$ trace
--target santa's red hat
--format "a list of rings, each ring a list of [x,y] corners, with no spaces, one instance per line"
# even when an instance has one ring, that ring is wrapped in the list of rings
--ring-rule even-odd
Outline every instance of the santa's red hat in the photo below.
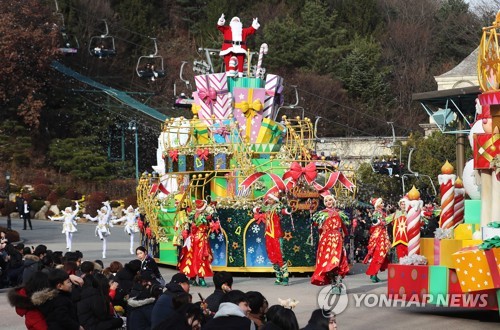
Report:
[[[371,203],[374,207],[375,208],[376,208],[382,204],[383,202],[382,198],[378,197],[380,198],[373,198],[371,199]]]
[[[270,192],[265,195],[265,199],[266,201],[271,199],[277,202],[279,202],[279,192]]]
[[[195,200],[195,207],[197,212],[201,212],[204,211],[207,205],[207,201],[203,200]]]

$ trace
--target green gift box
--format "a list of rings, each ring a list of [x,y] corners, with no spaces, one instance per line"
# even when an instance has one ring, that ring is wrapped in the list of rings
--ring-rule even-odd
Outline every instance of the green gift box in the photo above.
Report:
[[[169,265],[173,265],[176,266],[178,257],[177,254],[177,247],[173,245],[174,244],[170,241],[166,242],[160,242],[159,244],[160,254],[159,252],[160,258],[160,263]]]
[[[444,266],[430,265],[429,268],[429,298],[428,303],[433,304],[439,303],[439,305],[443,306],[443,302],[446,307],[449,303],[445,300],[448,290],[449,268]]]
[[[464,222],[467,224],[480,224],[481,222],[481,200],[465,200]]]
[[[247,88],[264,88],[264,82],[265,81],[260,78],[235,77],[229,77],[228,80],[228,86],[229,92],[233,93],[233,89],[236,87]]]
[[[259,130],[256,142],[261,144],[264,143],[276,144],[284,131],[284,127],[278,123],[268,118],[263,118],[261,126]]]

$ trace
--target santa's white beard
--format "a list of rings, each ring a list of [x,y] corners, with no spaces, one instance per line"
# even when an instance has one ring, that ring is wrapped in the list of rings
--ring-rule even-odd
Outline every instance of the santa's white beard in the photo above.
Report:
[[[242,23],[240,22],[235,21],[231,21],[230,24],[232,35],[232,41],[242,41]]]

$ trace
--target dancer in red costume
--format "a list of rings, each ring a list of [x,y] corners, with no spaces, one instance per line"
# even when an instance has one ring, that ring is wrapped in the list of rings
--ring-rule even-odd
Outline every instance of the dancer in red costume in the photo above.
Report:
[[[196,200],[195,205],[196,209],[190,212],[188,216],[187,228],[183,231],[184,243],[180,256],[178,269],[190,279],[190,285],[207,287],[204,277],[213,275],[211,264],[213,257],[209,241],[210,222],[216,220],[217,214],[213,206],[207,205],[207,201],[203,200]],[[199,281],[195,282],[198,275]]]
[[[259,214],[265,214],[265,225],[266,223],[265,237],[266,251],[269,259],[273,265],[276,276],[275,285],[289,285],[289,276],[287,264],[284,260],[281,245],[283,234],[281,228],[281,222],[280,215],[286,214],[286,211],[283,207],[280,202],[278,193],[268,193],[264,199],[264,204],[262,208],[254,209],[254,213]]]
[[[311,283],[320,286],[330,284],[335,287],[340,288],[339,284],[344,276],[348,273],[349,269],[347,257],[345,249],[343,245],[343,237],[348,235],[348,231],[342,219],[348,217],[335,208],[336,204],[335,198],[330,195],[324,196],[325,209],[314,214],[313,219],[319,226],[320,237],[317,251],[316,266],[314,273],[311,278]]]
[[[408,255],[408,245],[407,226],[406,207],[406,203],[407,199],[405,197],[400,200],[398,204],[399,208],[396,212],[390,215],[387,219],[387,223],[393,222],[393,240],[392,247],[395,247],[398,259],[400,259]]]
[[[383,208],[384,204],[382,198],[378,198],[371,201],[375,209],[372,215],[372,225],[370,229],[370,237],[368,245],[368,252],[363,262],[366,264],[371,260],[366,272],[366,273],[374,283],[381,280],[377,277],[378,271],[383,271],[387,268],[389,261],[387,255],[391,245],[386,227],[386,214]]]
[[[254,18],[251,26],[246,28],[242,28],[242,23],[238,17],[233,17],[230,22],[229,26],[224,26],[225,22],[225,17],[223,13],[218,21],[217,26],[219,30],[223,33],[224,40],[220,54],[224,59],[226,70],[229,70],[229,63],[232,56],[236,57],[238,62],[237,64],[238,74],[239,78],[243,76],[243,66],[247,48],[246,40],[248,36],[254,34],[260,26],[257,18]]]

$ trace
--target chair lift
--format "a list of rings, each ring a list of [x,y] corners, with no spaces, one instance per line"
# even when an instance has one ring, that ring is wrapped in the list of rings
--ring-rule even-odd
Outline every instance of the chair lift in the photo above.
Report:
[[[402,153],[402,151],[401,146],[395,144],[396,140],[395,130],[394,127],[393,122],[387,122],[387,124],[391,126],[392,136],[392,138],[391,142],[385,144],[385,147],[391,149],[396,147],[399,148],[399,161],[401,161]],[[379,172],[380,169],[376,169],[374,165],[375,164],[374,157],[377,161],[378,159],[377,155],[375,157],[376,151],[380,148],[378,145],[377,147],[373,149],[373,152],[371,157],[370,158],[370,165],[371,167],[373,172]],[[400,176],[398,175],[396,174],[396,176]]]
[[[175,98],[174,107],[183,108],[191,108],[193,103],[194,103],[194,99],[190,97],[183,92],[181,92],[178,96],[177,93],[176,83],[174,81],[174,96]],[[183,60],[180,68],[179,77],[180,79],[185,85],[186,90],[190,91],[192,90],[192,86],[189,80],[185,79],[183,76],[184,69],[185,65],[189,62]],[[196,66],[196,62],[198,61],[195,61],[195,68]],[[194,67],[193,70],[195,71]]]
[[[291,85],[291,87],[295,89],[296,102],[293,104],[285,106],[280,106],[276,112],[274,116],[272,116],[272,118],[275,122],[277,117],[278,119],[279,112],[282,110],[299,110],[301,113],[301,118],[303,119],[305,116],[305,111],[303,107],[299,106],[298,107],[299,99],[297,87],[296,85]]]
[[[103,19],[105,26],[105,34],[98,36],[94,36],[90,38],[89,45],[89,51],[90,55],[100,58],[116,56],[116,51],[114,37],[109,35],[109,31],[107,23],[105,19]]]
[[[61,43],[62,47],[58,48],[60,52],[66,55],[75,54],[78,52],[79,47],[79,43],[77,38],[67,33],[65,25],[64,16],[60,11],[59,13],[59,8],[57,0],[55,0],[56,11],[54,14],[60,17],[61,22],[61,26],[60,30],[61,34]]]
[[[408,157],[408,163],[407,168],[410,173],[403,174],[401,177],[403,194],[404,196],[407,192],[406,191],[405,184],[405,180],[410,177],[414,177],[420,180],[421,180],[422,177],[428,179],[430,183],[433,190],[433,196],[437,196],[437,192],[434,184],[430,176],[426,175],[423,175],[417,172],[414,172],[411,168],[411,159],[412,153],[416,150],[413,148],[411,148]]]
[[[154,53],[144,56],[139,57],[136,67],[136,71],[137,75],[141,78],[145,78],[150,79],[153,81],[157,78],[161,78],[165,77],[164,62],[163,57],[158,54],[158,49],[157,45],[156,38],[150,38],[154,43]]]

